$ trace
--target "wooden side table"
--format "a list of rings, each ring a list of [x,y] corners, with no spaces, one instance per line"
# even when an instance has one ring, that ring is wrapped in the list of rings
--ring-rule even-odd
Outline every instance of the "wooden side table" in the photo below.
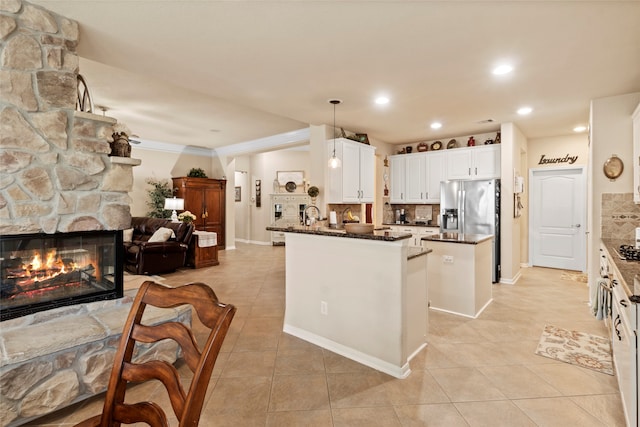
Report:
[[[187,265],[193,268],[198,268],[219,265],[218,256],[218,248],[217,244],[212,246],[200,246],[200,238],[207,240],[203,235],[210,234],[209,232],[203,232],[197,231],[193,234],[187,253]]]

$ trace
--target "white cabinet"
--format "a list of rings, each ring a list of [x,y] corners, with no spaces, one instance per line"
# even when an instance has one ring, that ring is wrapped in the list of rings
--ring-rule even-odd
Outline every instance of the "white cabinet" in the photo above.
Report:
[[[632,115],[633,125],[633,168],[634,190],[634,203],[640,203],[640,103]]]
[[[409,240],[409,247],[422,247],[422,237],[430,235],[439,233],[439,229],[431,227],[416,226],[408,225],[395,225],[390,227],[390,229],[395,232],[408,233],[412,234],[412,236]]]
[[[424,203],[426,190],[425,188],[426,182],[426,155],[421,153],[422,154],[413,154],[406,156],[405,171],[405,190],[406,194],[405,203]]]
[[[446,164],[445,160],[446,156],[446,152],[433,152],[427,154],[426,177],[426,196],[425,203],[440,203],[441,182],[446,180]]]
[[[485,146],[454,149],[446,152],[446,171],[447,179],[451,180],[460,179],[488,179],[500,177],[500,145],[489,145]]]
[[[297,225],[302,224],[304,211],[310,203],[310,197],[306,194],[271,194],[271,225],[281,227]],[[285,233],[278,231],[272,231],[271,234],[272,245],[284,245],[285,239]]]
[[[392,156],[391,169],[392,180],[391,203],[409,203],[413,204],[436,203],[440,203],[440,182],[446,180],[445,169],[445,152],[431,152],[406,155]],[[394,193],[394,185],[397,185],[396,191]],[[400,194],[400,197],[394,197],[395,194]],[[393,184],[397,181],[400,184]]]
[[[389,156],[390,164],[390,203],[405,203],[405,178],[406,160],[407,156],[403,155]]]
[[[341,168],[329,169],[327,203],[369,203],[374,201],[375,177],[375,147],[339,137],[335,142],[335,154],[342,162]],[[334,148],[334,140],[330,140],[327,145],[328,151],[327,161],[332,156]]]

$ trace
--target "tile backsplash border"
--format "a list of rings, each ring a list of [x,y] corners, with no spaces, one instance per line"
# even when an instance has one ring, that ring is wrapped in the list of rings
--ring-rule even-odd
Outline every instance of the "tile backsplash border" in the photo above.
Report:
[[[601,235],[611,239],[622,240],[629,240],[630,245],[635,239],[635,228],[640,226],[640,205],[636,204],[633,199],[633,193],[603,193],[601,199]]]

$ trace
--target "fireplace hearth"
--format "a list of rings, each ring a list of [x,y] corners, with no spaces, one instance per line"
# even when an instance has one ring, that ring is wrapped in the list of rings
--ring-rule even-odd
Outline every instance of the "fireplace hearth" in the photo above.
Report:
[[[123,294],[123,247],[121,230],[93,231],[47,234],[43,233],[0,236],[0,321],[11,319],[58,307],[110,299],[121,298]]]

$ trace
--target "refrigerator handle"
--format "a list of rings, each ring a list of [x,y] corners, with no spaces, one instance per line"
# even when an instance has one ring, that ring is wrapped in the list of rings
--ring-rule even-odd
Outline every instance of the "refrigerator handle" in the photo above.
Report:
[[[458,219],[458,224],[459,232],[463,234],[464,234],[464,220],[465,214],[464,210],[466,195],[466,191],[462,190],[460,190],[459,198],[458,199],[459,203],[458,212],[459,212]]]

